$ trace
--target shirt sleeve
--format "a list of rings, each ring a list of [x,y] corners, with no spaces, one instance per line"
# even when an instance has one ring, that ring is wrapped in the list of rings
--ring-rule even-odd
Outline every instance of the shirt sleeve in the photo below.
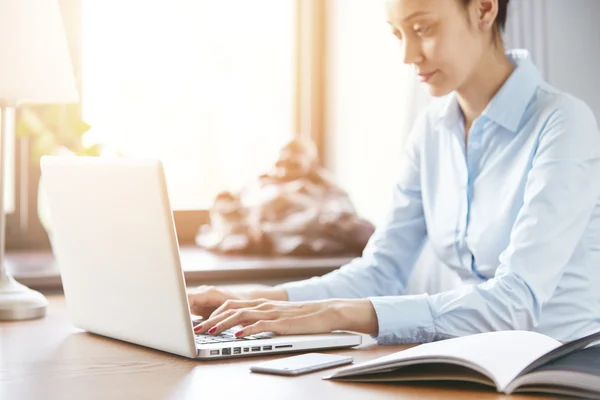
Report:
[[[548,117],[545,127],[538,138],[537,148],[526,183],[523,203],[512,230],[508,247],[501,254],[494,278],[477,285],[471,285],[434,295],[371,298],[379,319],[378,343],[424,342],[489,331],[514,329],[533,330],[538,324],[544,304],[550,299],[580,241],[600,197],[600,134],[593,114],[585,104],[570,98]]]
[[[394,189],[391,209],[383,223],[379,225],[366,246],[361,257],[354,260],[341,268],[322,277],[315,277],[304,281],[288,283],[281,285],[287,292],[290,301],[320,300],[330,298],[365,298],[371,296],[398,295],[403,293],[407,282],[422,248],[426,234],[426,229],[421,195],[420,172],[420,162],[421,140],[427,124],[425,112],[416,121],[404,149],[398,182]]]

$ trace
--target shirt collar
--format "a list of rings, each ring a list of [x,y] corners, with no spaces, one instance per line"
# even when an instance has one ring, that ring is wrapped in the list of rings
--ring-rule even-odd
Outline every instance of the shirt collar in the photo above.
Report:
[[[543,80],[539,72],[532,62],[528,50],[509,50],[506,55],[516,68],[490,102],[483,112],[482,115],[509,130],[516,133],[527,107],[537,88]],[[454,91],[448,98],[446,105],[442,107],[440,118],[447,127],[455,127],[463,117]]]

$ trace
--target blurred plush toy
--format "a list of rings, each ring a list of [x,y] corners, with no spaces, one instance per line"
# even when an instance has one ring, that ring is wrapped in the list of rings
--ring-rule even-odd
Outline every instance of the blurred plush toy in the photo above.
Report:
[[[324,169],[319,167],[314,144],[293,139],[280,150],[278,159],[272,168],[237,194],[223,192],[218,195],[210,212],[210,225],[202,226],[196,238],[197,245],[220,253],[235,254],[288,255],[359,255],[374,231],[373,225],[367,221],[358,217],[348,195],[334,184]]]

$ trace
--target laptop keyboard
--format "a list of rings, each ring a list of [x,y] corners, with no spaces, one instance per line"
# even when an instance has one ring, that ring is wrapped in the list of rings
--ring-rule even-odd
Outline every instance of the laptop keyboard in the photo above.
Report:
[[[245,337],[241,338],[235,337],[235,333],[241,328],[232,328],[225,331],[218,335],[199,334],[195,335],[195,339],[197,344],[210,344],[214,343],[237,342],[244,342],[261,339],[261,340],[273,338],[273,334],[269,333],[262,333],[254,335],[249,335]]]

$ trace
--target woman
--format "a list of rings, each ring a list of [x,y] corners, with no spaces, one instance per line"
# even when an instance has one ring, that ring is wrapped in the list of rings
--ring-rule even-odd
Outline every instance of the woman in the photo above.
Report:
[[[488,331],[514,329],[538,331],[565,342],[600,330],[600,135],[594,116],[584,103],[546,84],[524,51],[505,52],[500,34],[506,22],[508,0],[389,0],[388,9],[389,24],[400,41],[405,63],[412,65],[433,96],[440,97],[416,122],[406,147],[390,215],[374,234],[361,257],[326,276],[247,293],[235,293],[204,286],[188,296],[193,314],[211,315],[196,332],[216,334],[234,326],[243,325],[238,337],[268,331],[283,334],[321,333],[341,329],[371,334],[381,343],[425,342]],[[459,288],[433,295],[404,296],[403,291],[426,237],[441,261],[458,273],[464,283]]]

